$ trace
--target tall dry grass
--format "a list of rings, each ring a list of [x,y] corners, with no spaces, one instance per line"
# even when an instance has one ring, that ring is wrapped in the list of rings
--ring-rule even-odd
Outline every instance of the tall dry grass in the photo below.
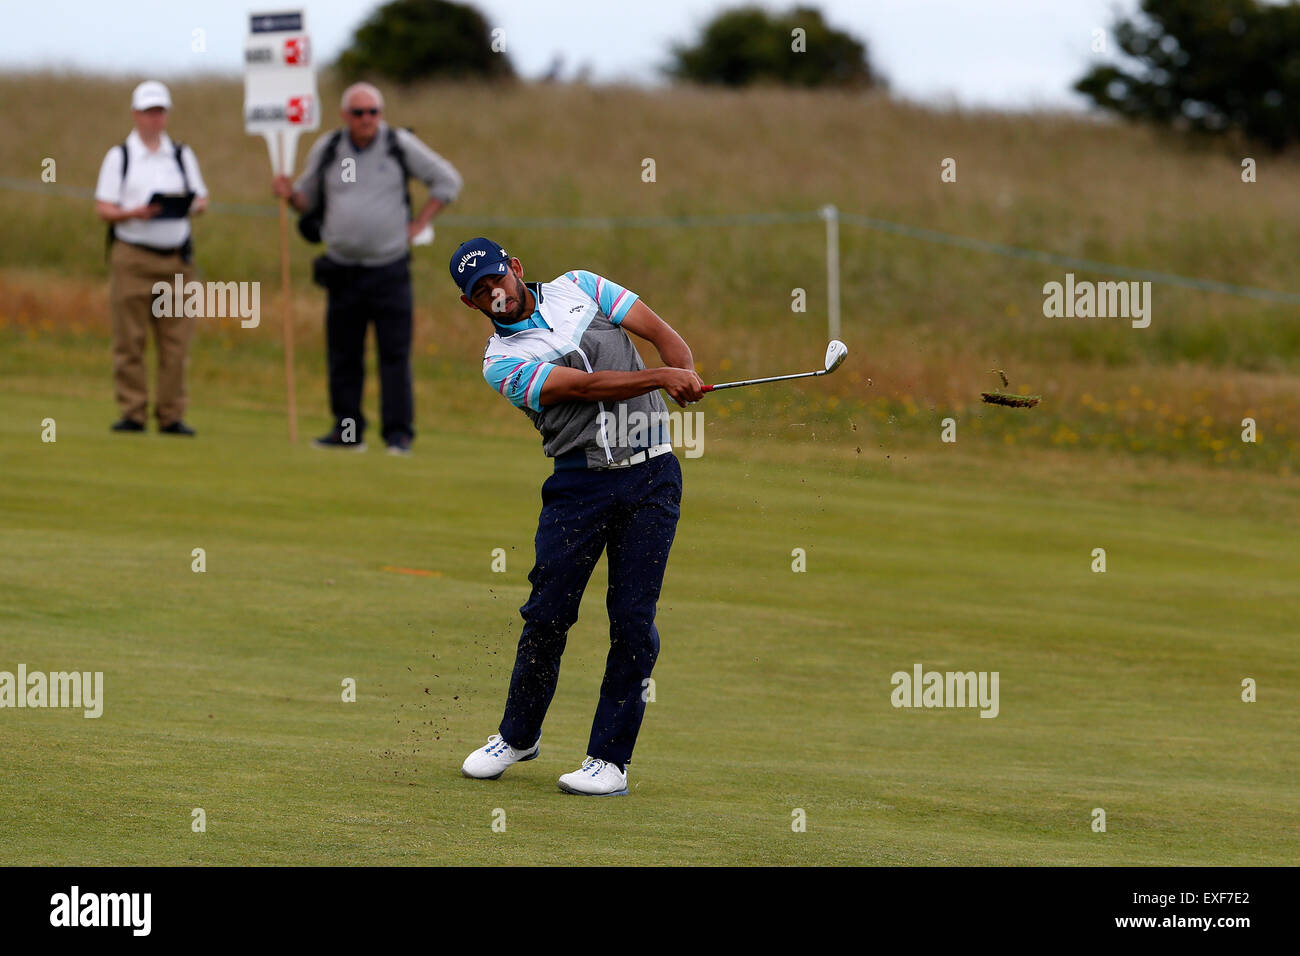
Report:
[[[1294,264],[1300,244],[1300,165],[1258,155],[1258,182],[1241,183],[1240,156],[1227,145],[1193,143],[1141,128],[1068,116],[931,110],[873,95],[759,89],[741,92],[520,85],[502,89],[440,84],[387,91],[389,120],[412,127],[465,173],[465,193],[440,226],[435,247],[416,251],[419,350],[426,359],[474,375],[486,329],[457,303],[444,263],[456,241],[480,230],[473,217],[616,216],[812,211],[824,204],[916,226],[1112,262],[1283,290],[1300,291]],[[967,408],[997,366],[1048,398],[1064,423],[1090,413],[1081,400],[1118,401],[1134,383],[1190,410],[1209,383],[1231,383],[1235,396],[1212,413],[1220,430],[1240,420],[1238,404],[1269,407],[1278,421],[1300,422],[1300,315],[1295,307],[1156,285],[1151,328],[1137,331],[1122,319],[1044,319],[1041,286],[1066,270],[842,226],[842,236],[844,331],[855,360],[824,388],[844,402],[913,404],[920,409]],[[816,361],[826,333],[823,226],[814,224],[648,229],[493,228],[489,232],[522,258],[532,278],[582,266],[606,273],[634,289],[689,337],[706,372],[779,370]],[[81,322],[101,336],[105,322],[92,293],[103,277],[102,232],[87,203],[61,195],[0,191],[0,323]],[[57,159],[59,185],[91,187],[105,151],[129,131],[129,80],[38,74],[0,76],[8,135],[0,144],[0,175],[36,181],[45,157]],[[238,80],[173,80],[172,134],[194,146],[216,202],[271,207],[265,147],[242,131]],[[279,285],[275,219],[217,210],[197,226],[201,265],[208,277]],[[313,250],[293,236],[294,278],[303,348],[315,348],[322,297],[306,280]],[[275,332],[270,321],[257,332],[211,329],[226,351],[274,354]],[[940,162],[957,161],[957,183],[940,182]],[[790,311],[795,287],[807,290],[808,312]],[[336,103],[340,85],[325,76],[322,99]],[[656,161],[656,182],[641,181],[645,158]]]

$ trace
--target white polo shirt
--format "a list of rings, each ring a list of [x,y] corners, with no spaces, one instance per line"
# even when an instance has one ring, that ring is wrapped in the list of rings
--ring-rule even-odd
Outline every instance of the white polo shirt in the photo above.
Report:
[[[122,152],[117,144],[108,151],[102,163],[94,199],[129,208],[145,205],[155,193],[171,194],[185,192],[185,183],[175,159],[175,146],[165,132],[161,134],[158,150],[149,150],[133,129],[125,141],[129,156],[125,179],[122,174]],[[182,245],[190,235],[189,219],[131,219],[115,224],[115,233],[122,241],[163,248],[173,248]],[[208,196],[197,161],[190,147],[185,145],[182,157],[191,190],[199,197]]]

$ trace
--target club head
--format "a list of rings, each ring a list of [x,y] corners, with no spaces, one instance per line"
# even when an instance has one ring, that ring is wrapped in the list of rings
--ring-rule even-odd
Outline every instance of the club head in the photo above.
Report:
[[[841,340],[832,340],[828,345],[825,358],[825,372],[828,373],[832,372],[842,364],[847,355],[847,347]]]

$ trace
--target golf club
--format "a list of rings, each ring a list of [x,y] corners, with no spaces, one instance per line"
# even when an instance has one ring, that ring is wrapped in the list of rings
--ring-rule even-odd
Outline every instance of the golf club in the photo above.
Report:
[[[842,341],[832,340],[828,345],[825,357],[825,368],[815,371],[711,385],[704,385],[703,392],[708,392],[717,390],[799,378],[819,376],[831,373],[841,365],[847,356],[847,347]]]

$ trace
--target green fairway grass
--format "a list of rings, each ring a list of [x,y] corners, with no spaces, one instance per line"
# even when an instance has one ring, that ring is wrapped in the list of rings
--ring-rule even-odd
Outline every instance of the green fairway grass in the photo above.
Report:
[[[876,94],[437,83],[388,90],[391,122],[411,126],[464,172],[467,188],[412,260],[417,437],[411,459],[385,456],[375,428],[367,454],[315,451],[306,440],[328,430],[320,290],[309,283],[313,247],[291,237],[292,295],[280,298],[278,233],[264,143],[243,133],[238,77],[174,78],[174,135],[195,148],[214,202],[194,228],[201,279],[262,283],[259,326],[202,318],[190,354],[192,440],[109,433],[113,407],[103,228],[88,197],[106,150],[128,133],[131,76],[0,74],[0,99],[21,104],[0,161],[0,671],[103,671],[106,698],[98,720],[69,709],[0,709],[0,864],[1295,864],[1300,852],[1300,327],[1292,303],[1155,282],[1153,324],[1046,317],[1042,289],[1066,267],[917,239],[919,230],[1281,293],[1296,292],[1300,167],[1293,155],[1262,158],[1258,183],[1242,183],[1239,150],[1088,117],[937,110]],[[482,383],[486,320],[458,304],[445,265],[459,240],[486,231],[523,260],[529,280],[589,267],[631,288],[687,338],[708,383],[818,368],[827,343],[826,232],[814,211],[829,203],[905,230],[841,223],[844,366],[834,376],[707,396],[702,458],[684,459],[683,513],[660,604],[661,655],[625,798],[592,801],[559,793],[555,779],[582,761],[608,644],[602,561],[572,633],[538,758],[489,783],[460,777],[462,759],[497,729],[510,675],[547,463],[530,423]],[[893,708],[893,673],[997,671],[1000,710]],[[281,301],[294,304],[301,442],[286,442]],[[774,214],[799,221],[632,228],[634,218]],[[1001,383],[1008,393],[1042,395],[1034,409],[990,407],[979,394]],[[626,133],[593,149],[591,130],[613,125]],[[960,161],[959,182],[940,181],[943,157]],[[371,346],[365,410],[378,407]],[[641,181],[643,159],[656,159],[657,180]],[[323,102],[342,89],[322,73]]]
[[[216,405],[199,440],[110,435],[111,402],[69,396],[43,379],[3,398],[4,505],[0,506],[0,669],[104,671],[105,703],[99,720],[71,710],[0,710],[0,864],[520,864],[535,863],[1288,864],[1300,848],[1297,790],[1297,494],[1292,482],[1186,471],[992,452],[863,459],[850,433],[784,442],[749,438],[730,419],[701,458],[685,461],[683,516],[660,607],[663,648],[626,798],[589,801],[559,793],[554,780],[582,759],[606,647],[602,561],[573,632],[539,756],[492,783],[462,779],[459,763],[496,728],[511,667],[546,462],[523,416],[508,434],[474,435],[472,423],[426,420],[412,459],[289,447],[273,410]],[[1000,672],[1000,715],[983,720],[975,709],[893,709],[890,675],[920,662],[926,669]],[[1242,678],[1258,681],[1258,703],[1240,701]],[[1092,548],[1107,549],[1108,572],[1091,573]],[[40,442],[40,421],[57,420],[57,443]],[[806,549],[807,572],[791,572],[792,549]],[[506,550],[507,572],[491,572],[492,549]],[[192,549],[206,549],[206,573],[191,571]],[[357,702],[341,701],[341,681],[356,679]],[[1090,829],[1095,807],[1106,809],[1107,833]],[[206,811],[206,833],[191,832],[193,808]],[[807,832],[792,832],[795,809],[806,811]]]

